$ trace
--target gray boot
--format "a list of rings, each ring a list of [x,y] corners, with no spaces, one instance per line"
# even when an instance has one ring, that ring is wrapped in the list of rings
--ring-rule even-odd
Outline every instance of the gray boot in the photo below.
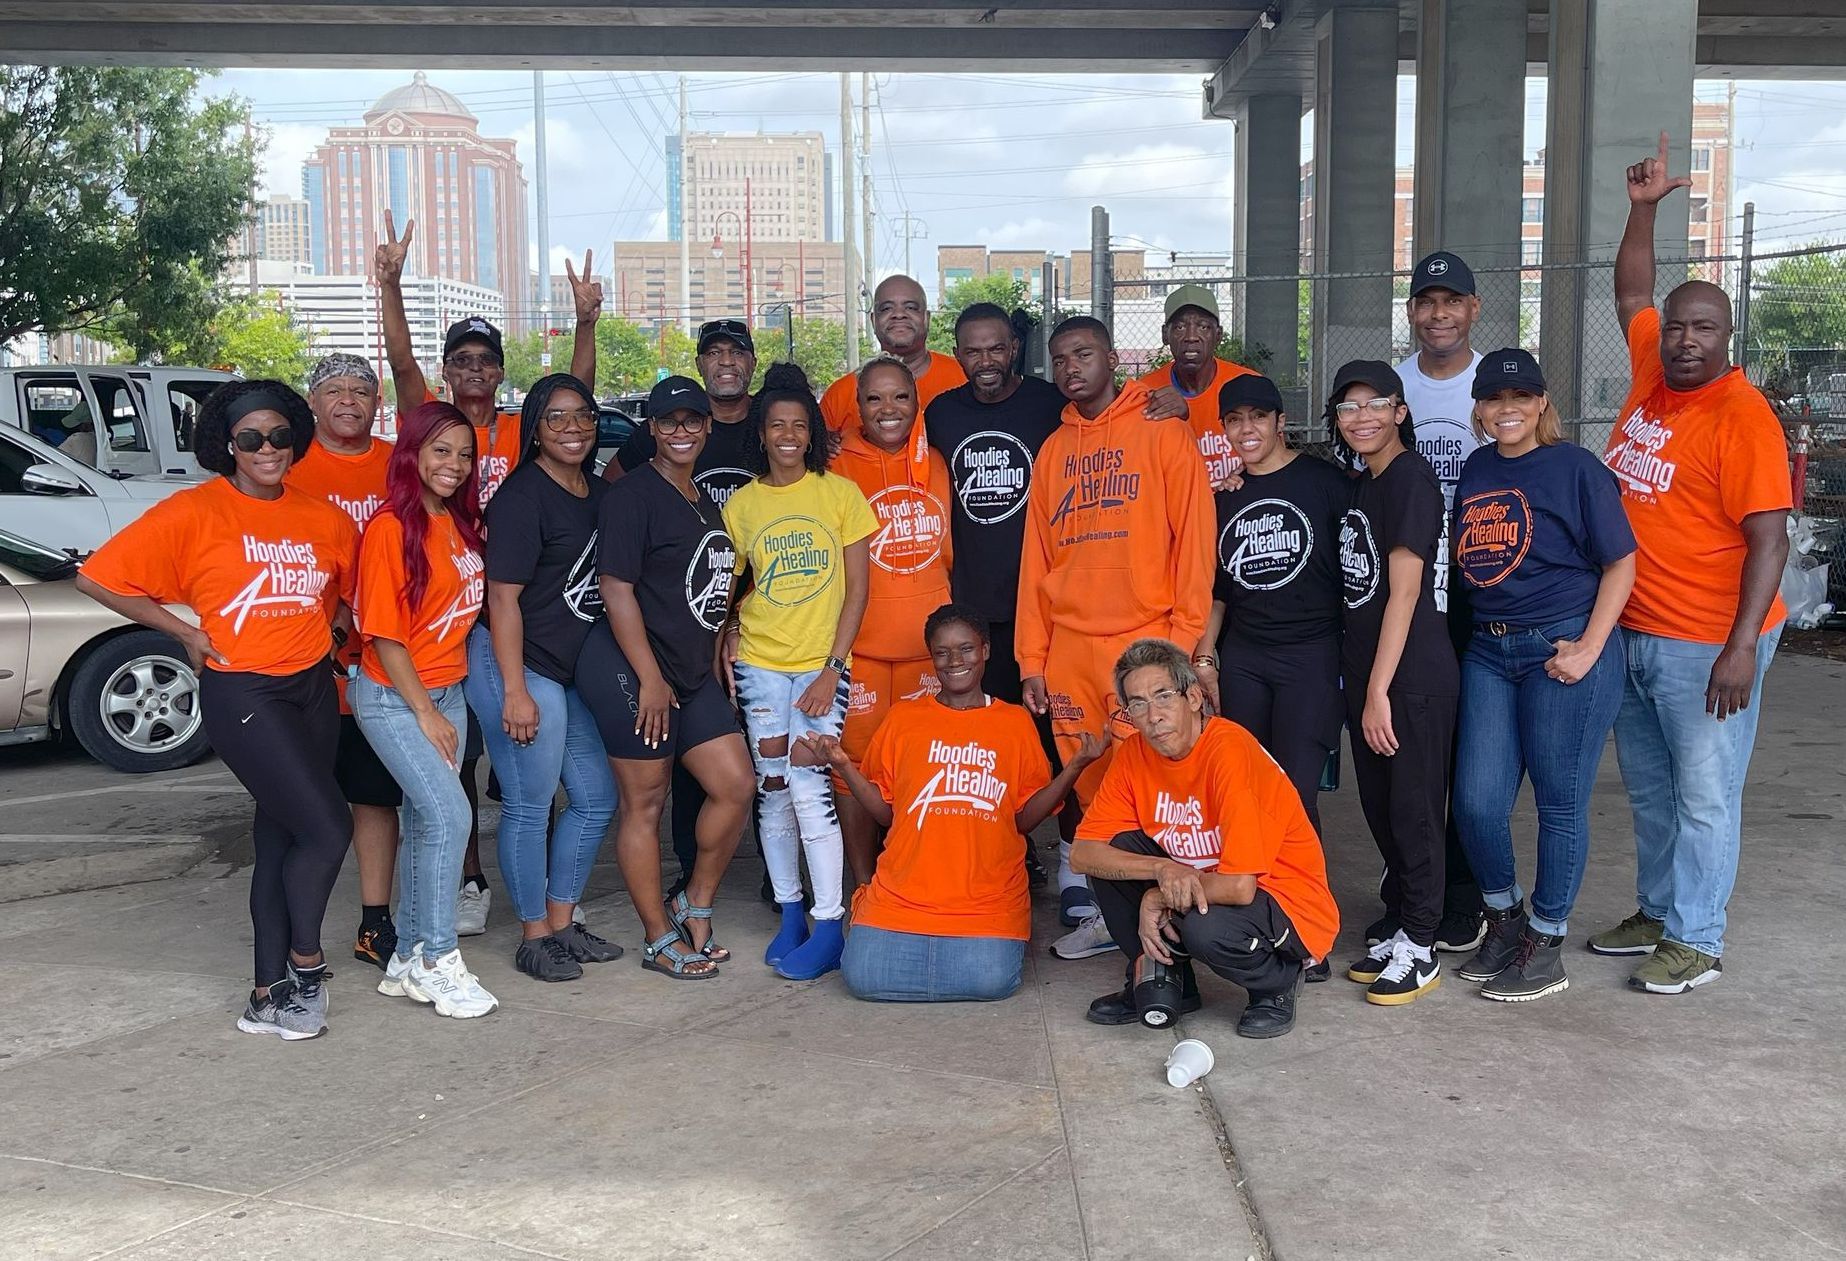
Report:
[[[1519,941],[1528,921],[1523,901],[1509,908],[1499,910],[1486,908],[1486,934],[1478,953],[1456,973],[1462,980],[1479,983],[1491,980],[1510,964],[1516,955]]]
[[[1561,951],[1564,938],[1535,932],[1528,926],[1520,937],[1512,963],[1482,987],[1481,997],[1504,1002],[1531,1001],[1568,988],[1569,983],[1562,966]]]

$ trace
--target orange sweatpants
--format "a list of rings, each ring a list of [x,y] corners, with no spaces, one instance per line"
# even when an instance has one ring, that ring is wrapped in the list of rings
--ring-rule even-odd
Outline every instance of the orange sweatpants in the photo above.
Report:
[[[1164,622],[1114,636],[1100,637],[1078,634],[1053,626],[1047,651],[1045,675],[1054,738],[1061,758],[1068,759],[1078,750],[1083,732],[1102,734],[1118,704],[1114,690],[1113,669],[1122,652],[1138,638],[1167,636],[1169,626]],[[1080,805],[1086,806],[1093,797],[1111,758],[1107,753],[1082,773],[1074,786]],[[1117,728],[1118,737],[1131,729]]]

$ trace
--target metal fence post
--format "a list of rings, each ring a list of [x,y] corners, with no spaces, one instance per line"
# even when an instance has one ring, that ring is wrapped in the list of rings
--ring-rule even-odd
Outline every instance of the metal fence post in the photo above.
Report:
[[[1749,334],[1751,302],[1753,247],[1755,207],[1753,202],[1746,202],[1743,209],[1741,252],[1736,309],[1735,347],[1733,361],[1743,367],[1748,374]]]

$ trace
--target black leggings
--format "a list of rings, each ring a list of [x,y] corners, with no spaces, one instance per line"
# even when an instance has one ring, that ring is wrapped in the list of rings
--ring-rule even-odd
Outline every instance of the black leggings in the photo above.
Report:
[[[1319,786],[1329,752],[1338,747],[1344,711],[1340,682],[1340,642],[1337,636],[1289,644],[1261,644],[1228,634],[1220,640],[1220,710],[1223,716],[1248,730],[1282,769],[1296,789],[1316,834],[1321,828],[1317,805]]]
[[[1380,756],[1367,745],[1362,730],[1365,681],[1348,679],[1347,702],[1353,768],[1362,811],[1386,867],[1380,893],[1387,912],[1396,915],[1410,941],[1425,948],[1434,944],[1443,909],[1445,881],[1445,812],[1457,701],[1455,696],[1430,696],[1392,690],[1389,694],[1393,730],[1399,746],[1394,756]]]
[[[285,978],[289,951],[305,957],[319,953],[322,919],[352,835],[351,815],[334,775],[340,719],[332,676],[324,663],[295,674],[276,676],[206,669],[202,672],[201,703],[206,733],[215,751],[256,801],[250,910],[254,933],[255,984],[262,988]]]

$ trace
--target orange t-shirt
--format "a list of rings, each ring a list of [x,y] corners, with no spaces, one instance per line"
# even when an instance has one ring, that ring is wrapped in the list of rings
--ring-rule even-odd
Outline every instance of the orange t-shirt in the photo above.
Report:
[[[488,426],[473,425],[480,505],[483,510],[517,463],[521,453],[520,440],[521,413],[517,410],[498,409],[491,434]],[[426,385],[425,401],[439,401]]]
[[[951,543],[948,508],[952,494],[947,468],[939,453],[922,446],[922,461],[914,460],[908,447],[904,453],[887,453],[867,442],[857,421],[844,433],[840,452],[831,469],[853,480],[865,495],[880,525],[870,541],[871,562],[866,613],[854,645],[855,653],[891,662],[928,657],[922,626],[930,613],[950,600]],[[922,438],[920,418],[912,438]]]
[[[481,554],[466,545],[449,514],[431,517],[424,544],[431,574],[419,610],[408,609],[408,581],[403,524],[393,511],[379,512],[368,525],[360,547],[356,619],[363,641],[362,670],[376,683],[393,686],[376,653],[375,639],[388,639],[406,646],[423,686],[432,689],[457,683],[467,675],[466,638],[478,615],[484,591],[484,563]]]
[[[289,485],[325,501],[349,515],[355,526],[353,565],[356,570],[359,533],[385,501],[388,467],[392,450],[391,443],[374,437],[366,452],[357,456],[331,451],[316,440],[305,455],[291,466],[286,478]],[[361,660],[360,638],[354,634],[335,655],[342,667],[350,668]],[[344,674],[337,682],[341,713],[351,713]]]
[[[1627,328],[1632,383],[1603,457],[1620,482],[1623,503],[1638,544],[1635,587],[1621,618],[1622,626],[1655,636],[1716,645],[1727,641],[1738,609],[1747,547],[1740,523],[1752,513],[1790,509],[1792,490],[1785,433],[1768,403],[1738,367],[1698,389],[1683,391],[1668,387],[1659,355],[1660,313],[1652,306],[1638,313]],[[1762,629],[1766,630],[1787,618],[1779,593],[1773,600]]]
[[[1226,359],[1214,358],[1214,375],[1197,394],[1188,397],[1188,421],[1200,454],[1205,463],[1209,482],[1216,484],[1242,469],[1242,461],[1233,451],[1224,431],[1218,404],[1219,391],[1229,381],[1240,376],[1254,374],[1254,370]],[[1150,391],[1169,386],[1179,388],[1172,365],[1168,364],[1138,378],[1138,382]]]
[[[1136,733],[1120,744],[1078,827],[1077,839],[1107,843],[1122,832],[1145,831],[1173,858],[1205,871],[1254,875],[1258,885],[1283,908],[1307,948],[1319,959],[1329,953],[1338,931],[1338,910],[1328,886],[1322,846],[1290,781],[1250,733],[1226,719],[1209,718],[1198,742],[1183,759],[1168,759]]]
[[[827,428],[835,433],[848,432],[858,428],[857,374],[849,374],[834,381],[820,398],[820,409]],[[915,379],[919,419],[923,416],[930,402],[938,395],[966,383],[966,376],[959,363],[952,355],[931,351],[929,367]]]
[[[1025,842],[1014,819],[1027,800],[1052,780],[1050,769],[1031,718],[1021,706],[995,701],[974,710],[953,710],[931,697],[897,703],[874,734],[860,770],[893,808],[893,821],[871,882],[853,898],[853,923],[892,931],[941,936],[1028,939],[1030,934],[1029,888],[1022,860]]]
[[[110,592],[190,607],[228,667],[208,661],[206,667],[275,676],[297,673],[326,660],[332,646],[331,619],[341,600],[352,600],[358,536],[349,518],[327,504],[285,484],[281,498],[266,501],[242,494],[228,478],[221,477],[163,500],[109,540],[83,564],[82,573]]]

